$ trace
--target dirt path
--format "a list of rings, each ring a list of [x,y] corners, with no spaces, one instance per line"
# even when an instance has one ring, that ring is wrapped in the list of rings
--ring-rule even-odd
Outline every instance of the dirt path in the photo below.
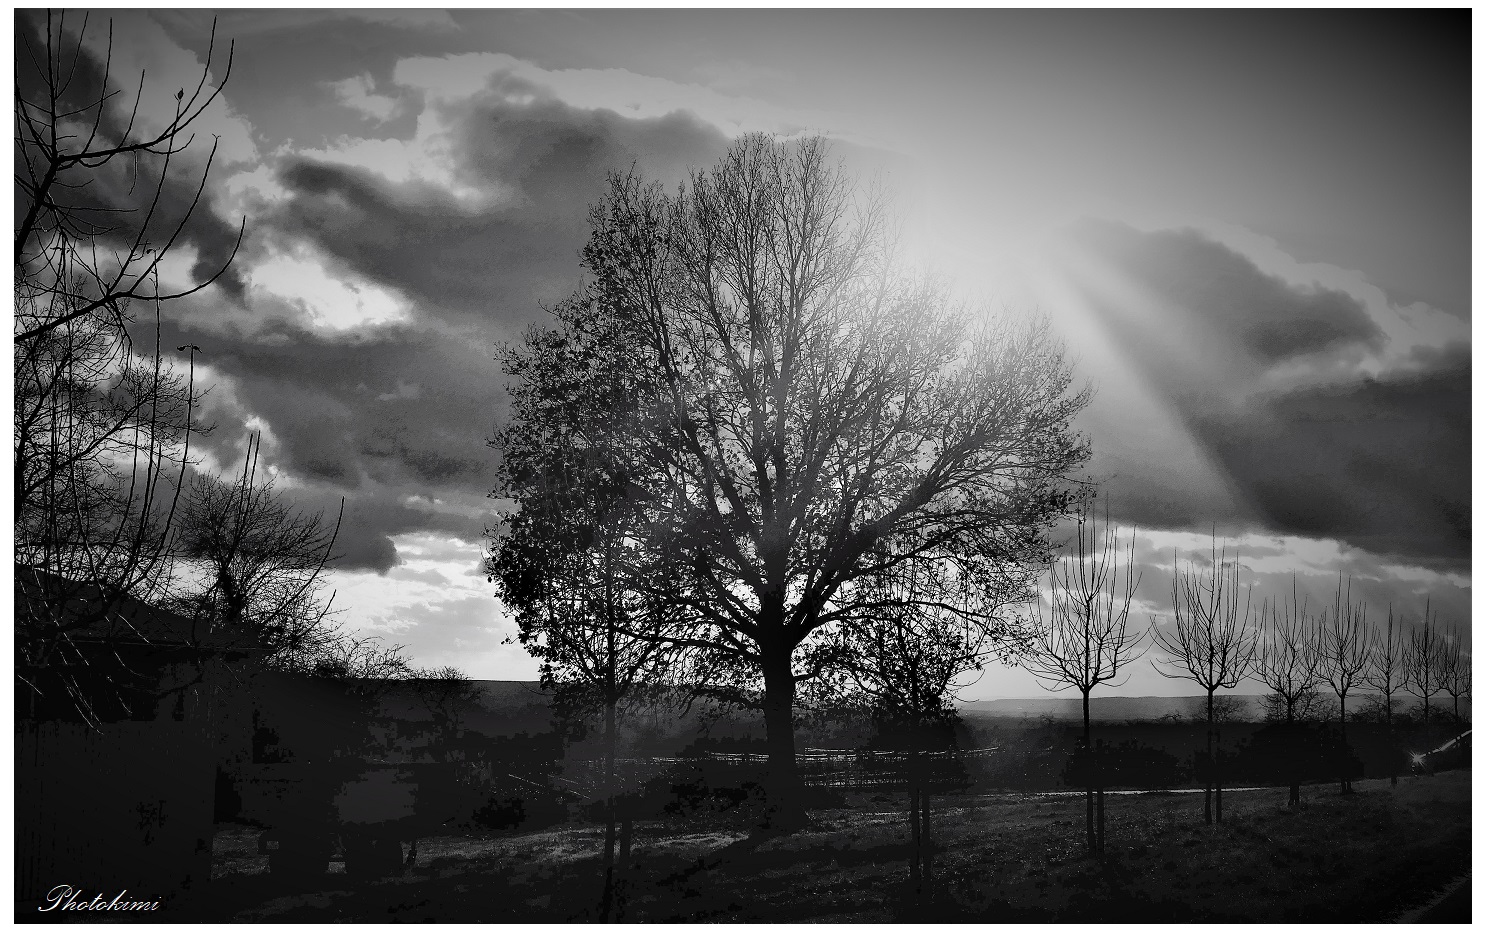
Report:
[[[1424,905],[1406,912],[1398,919],[1397,923],[1471,923],[1471,876],[1468,872]]]

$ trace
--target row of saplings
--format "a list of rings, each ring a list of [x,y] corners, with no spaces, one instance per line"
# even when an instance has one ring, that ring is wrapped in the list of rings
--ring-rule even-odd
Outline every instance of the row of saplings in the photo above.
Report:
[[[1092,805],[1087,811],[1086,843],[1091,856],[1105,853],[1105,790],[1155,790],[1192,787],[1204,789],[1204,812],[1220,823],[1223,819],[1223,794],[1225,787],[1285,787],[1288,806],[1300,806],[1303,784],[1335,781],[1344,795],[1352,792],[1351,782],[1362,777],[1388,777],[1397,783],[1398,776],[1427,768],[1425,757],[1411,754],[1408,749],[1430,749],[1457,736],[1468,724],[1453,720],[1426,725],[1358,724],[1345,736],[1334,722],[1271,722],[1254,729],[1231,746],[1215,742],[1212,755],[1200,748],[1185,756],[1134,740],[1113,743],[1098,739],[1088,744],[1080,740],[1066,757],[1059,777],[1067,787],[1084,789]]]

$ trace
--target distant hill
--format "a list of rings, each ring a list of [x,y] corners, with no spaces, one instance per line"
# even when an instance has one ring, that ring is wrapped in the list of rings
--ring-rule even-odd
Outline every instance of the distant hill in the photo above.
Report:
[[[1139,720],[1156,720],[1166,716],[1185,718],[1201,715],[1206,701],[1203,695],[1172,697],[1148,696],[1135,697],[1113,696],[1093,696],[1090,701],[1091,719],[1105,722]],[[1049,719],[1078,721],[1082,719],[1082,701],[1076,694],[1070,697],[1021,698],[962,702],[959,706],[963,716],[1019,719]],[[1243,704],[1241,719],[1257,722],[1263,715],[1262,694],[1226,695]]]

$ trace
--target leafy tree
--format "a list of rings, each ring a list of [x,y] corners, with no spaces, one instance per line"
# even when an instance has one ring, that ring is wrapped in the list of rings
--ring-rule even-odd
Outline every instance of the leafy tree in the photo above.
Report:
[[[1050,611],[1046,618],[1041,615],[1034,626],[1025,667],[1052,691],[1073,687],[1081,693],[1083,718],[1083,755],[1093,755],[1089,704],[1091,692],[1101,684],[1114,684],[1125,668],[1145,650],[1146,630],[1130,628],[1129,608],[1141,578],[1134,565],[1134,531],[1122,559],[1117,534],[1109,526],[1108,512],[1103,531],[1096,526],[1087,506],[1077,517],[1072,553],[1052,564],[1050,572]],[[1091,856],[1103,852],[1103,783],[1097,792],[1086,782],[1086,835]]]
[[[607,921],[614,904],[616,829],[619,801],[615,770],[618,714],[624,704],[663,676],[660,664],[667,648],[658,635],[669,615],[642,579],[655,568],[642,531],[646,516],[631,479],[637,434],[631,430],[640,392],[627,338],[616,317],[594,303],[576,299],[559,308],[559,316],[579,327],[593,342],[577,342],[565,331],[532,331],[525,346],[502,353],[506,372],[522,380],[511,387],[513,418],[491,443],[502,453],[498,494],[513,497],[520,505],[494,534],[487,568],[500,598],[516,615],[520,643],[541,662],[542,681],[555,690],[564,709],[601,710],[604,722],[606,824],[601,915]]]
[[[1218,689],[1232,689],[1253,672],[1257,651],[1257,632],[1251,624],[1250,591],[1240,594],[1238,557],[1229,558],[1226,548],[1221,551],[1215,538],[1208,567],[1179,566],[1174,553],[1173,604],[1173,627],[1168,632],[1154,626],[1156,641],[1169,656],[1165,662],[1153,662],[1153,667],[1165,677],[1193,680],[1207,695],[1207,719],[1204,812],[1205,823],[1222,822],[1222,792],[1215,760],[1214,694]]]
[[[713,170],[697,173],[672,196],[632,175],[616,177],[592,216],[592,233],[582,257],[593,282],[573,301],[556,309],[556,327],[526,343],[533,393],[566,401],[552,408],[559,418],[588,403],[587,362],[617,330],[636,381],[624,431],[595,443],[617,449],[603,462],[624,467],[645,520],[634,527],[653,570],[635,579],[648,595],[670,607],[666,642],[688,654],[706,692],[763,705],[769,746],[772,821],[788,827],[803,820],[793,732],[797,691],[828,669],[836,630],[865,625],[881,607],[877,582],[907,560],[943,566],[938,577],[957,582],[952,595],[924,594],[918,600],[970,620],[991,618],[1000,610],[1002,593],[1028,579],[1047,558],[1046,529],[1070,501],[1066,479],[1088,454],[1070,426],[1088,393],[1072,392],[1063,352],[1044,324],[1017,324],[961,306],[932,280],[905,276],[893,265],[880,199],[860,197],[848,174],[830,164],[823,139],[785,143],[752,134],[736,141]]]

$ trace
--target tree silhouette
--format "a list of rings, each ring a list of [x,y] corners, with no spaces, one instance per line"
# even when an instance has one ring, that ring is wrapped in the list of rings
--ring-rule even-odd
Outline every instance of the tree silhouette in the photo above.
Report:
[[[1364,675],[1365,683],[1379,693],[1382,700],[1383,714],[1390,745],[1390,773],[1391,785],[1397,785],[1399,767],[1403,759],[1395,750],[1394,698],[1402,689],[1405,678],[1408,649],[1407,635],[1402,625],[1396,625],[1391,604],[1388,608],[1385,628],[1374,637],[1369,666]]]
[[[87,47],[88,17],[70,28],[66,14],[23,12],[16,17],[15,146],[14,488],[16,564],[41,572],[18,577],[18,598],[28,609],[17,622],[17,678],[39,691],[33,672],[59,673],[72,702],[84,719],[93,717],[87,694],[68,673],[83,663],[74,635],[114,616],[125,599],[153,600],[170,576],[174,524],[195,421],[197,399],[189,367],[184,374],[164,357],[160,343],[160,304],[204,289],[228,266],[179,290],[161,289],[158,273],[179,242],[200,199],[212,159],[209,154],[189,205],[172,210],[166,193],[175,174],[171,163],[192,143],[191,129],[222,89],[232,58],[217,87],[208,87],[214,44],[194,92],[177,94],[173,117],[154,130],[139,130],[143,75],[130,106],[110,72],[112,34],[100,62]],[[133,205],[99,201],[111,173],[144,181],[129,187]],[[153,344],[137,345],[130,332],[154,326]],[[150,305],[154,322],[138,320],[131,303]]]
[[[1463,647],[1461,630],[1454,629],[1444,641],[1442,652],[1442,668],[1441,689],[1453,699],[1453,719],[1461,723],[1460,698],[1470,693],[1471,663],[1470,655]]]
[[[1088,453],[1069,425],[1089,396],[1069,391],[1070,373],[1046,326],[976,316],[932,280],[903,276],[893,264],[880,199],[860,197],[847,173],[831,165],[821,138],[788,143],[750,134],[736,141],[713,170],[698,173],[673,196],[631,174],[615,178],[592,216],[592,235],[582,255],[593,284],[556,311],[557,327],[527,339],[525,377],[539,396],[585,398],[588,360],[618,329],[635,379],[636,398],[623,432],[596,442],[620,449],[604,462],[623,466],[646,519],[634,529],[655,566],[637,581],[672,610],[666,641],[692,655],[705,692],[763,704],[769,750],[772,823],[796,827],[804,818],[795,759],[794,709],[798,687],[825,671],[836,629],[858,625],[875,610],[875,582],[905,560],[940,563],[959,582],[953,605],[936,594],[919,599],[969,619],[992,617],[1009,586],[1020,586],[1047,557],[1046,528],[1069,503],[1066,478]]]
[[[1346,592],[1340,575],[1331,613],[1325,617],[1319,640],[1322,675],[1338,698],[1342,773],[1339,778],[1344,795],[1352,792],[1349,770],[1352,757],[1347,742],[1347,694],[1360,685],[1369,665],[1371,650],[1365,604],[1351,602],[1350,579]]]
[[[632,431],[640,392],[626,335],[613,314],[589,302],[567,302],[561,313],[595,340],[588,345],[568,341],[565,333],[532,331],[525,346],[504,351],[505,371],[523,381],[511,387],[513,418],[491,443],[502,453],[499,493],[513,497],[520,505],[493,534],[487,569],[501,599],[516,615],[520,643],[541,662],[542,681],[556,690],[564,708],[602,711],[604,726],[606,824],[601,917],[607,921],[613,908],[619,798],[615,770],[618,714],[627,699],[661,677],[666,645],[659,636],[668,621],[668,608],[643,581],[656,564],[643,533],[647,516],[633,483],[634,444],[643,439]]]
[[[230,483],[200,473],[192,479],[181,513],[175,551],[183,567],[170,604],[193,616],[223,627],[264,651],[262,662],[275,669],[305,672],[315,665],[338,634],[328,622],[329,600],[323,597],[323,576],[339,531],[340,515],[332,526],[320,514],[297,513],[275,490],[272,477],[262,478],[258,470],[259,436],[250,436],[240,474]]]
[[[1422,722],[1428,728],[1430,711],[1430,700],[1435,694],[1440,693],[1445,680],[1443,668],[1443,645],[1438,627],[1428,599],[1421,624],[1410,631],[1405,655],[1403,688],[1421,700]]]
[[[1233,688],[1254,670],[1258,635],[1250,623],[1251,609],[1249,593],[1240,594],[1238,557],[1229,558],[1226,548],[1220,551],[1215,538],[1208,567],[1179,566],[1174,552],[1173,605],[1173,628],[1165,632],[1154,624],[1155,640],[1170,657],[1164,662],[1153,662],[1153,667],[1165,677],[1192,680],[1206,692],[1207,702],[1204,814],[1205,823],[1222,822],[1222,791],[1215,756],[1216,738],[1213,701],[1215,691]]]
[[[873,618],[842,632],[840,667],[847,673],[851,688],[874,719],[879,740],[908,756],[909,808],[911,838],[911,884],[918,899],[932,888],[933,868],[930,796],[936,784],[935,765],[955,748],[954,729],[959,720],[954,705],[957,682],[967,674],[980,670],[984,659],[993,652],[1006,656],[1019,650],[1015,629],[994,618],[968,618],[955,612],[934,609],[924,600],[926,594],[950,595],[962,582],[944,579],[945,568],[936,562],[898,563],[895,574],[875,581],[881,608]]]
[[[1108,510],[1103,530],[1096,526],[1087,505],[1078,515],[1071,554],[1053,563],[1050,570],[1050,611],[1044,618],[1040,607],[1024,666],[1052,691],[1075,687],[1081,693],[1083,718],[1082,755],[1087,761],[1093,754],[1089,703],[1091,692],[1100,684],[1113,684],[1126,666],[1143,652],[1146,630],[1132,631],[1129,625],[1130,605],[1141,578],[1134,570],[1134,531],[1122,560],[1117,534],[1109,527]],[[1093,786],[1086,781],[1086,833],[1090,855],[1103,852],[1104,782],[1099,783],[1098,800]],[[1085,773],[1089,777],[1091,763],[1086,761]]]

